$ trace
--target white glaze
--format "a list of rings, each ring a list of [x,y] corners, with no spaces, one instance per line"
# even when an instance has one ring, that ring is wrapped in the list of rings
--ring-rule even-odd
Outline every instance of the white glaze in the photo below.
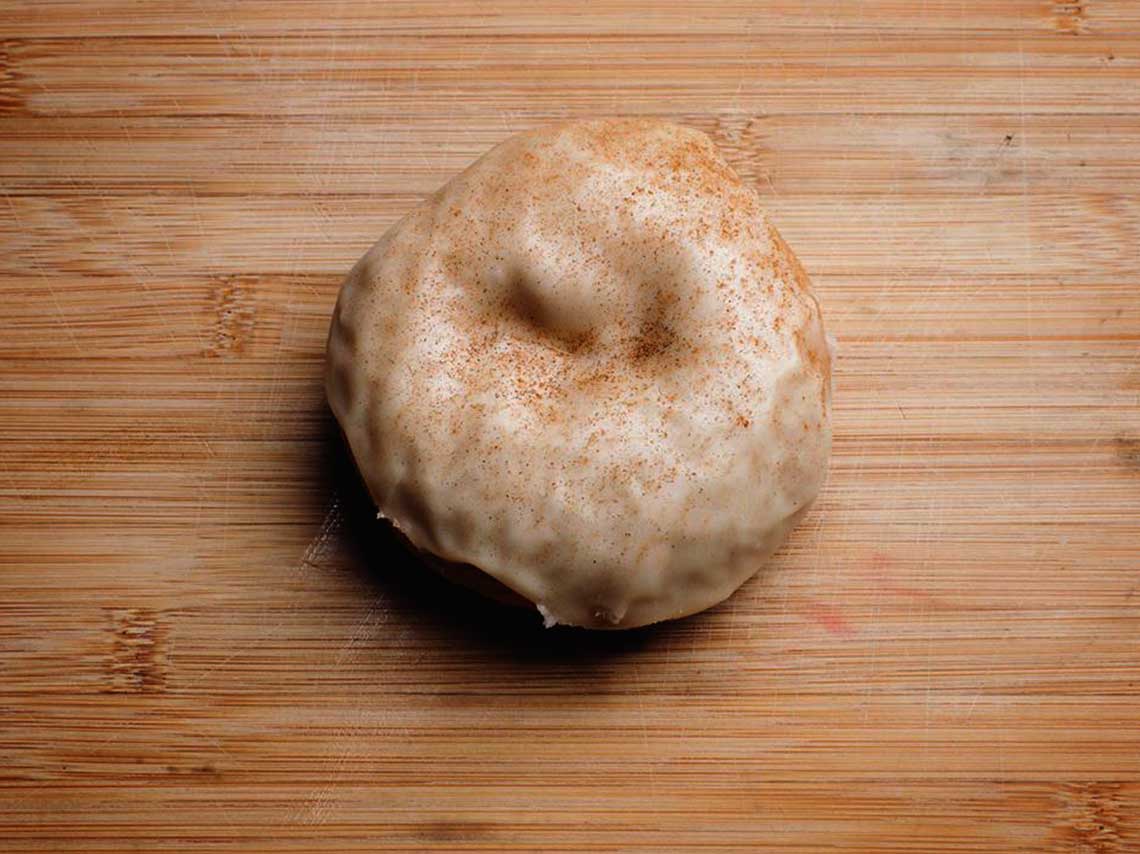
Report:
[[[830,451],[830,356],[818,307],[800,264],[764,217],[756,191],[742,184],[702,133],[661,122],[621,120],[561,125],[515,136],[500,144],[396,224],[355,266],[341,291],[329,335],[327,385],[329,400],[377,506],[414,545],[446,561],[474,565],[539,607],[547,623],[626,628],[693,613],[724,599],[763,564],[819,492]]]

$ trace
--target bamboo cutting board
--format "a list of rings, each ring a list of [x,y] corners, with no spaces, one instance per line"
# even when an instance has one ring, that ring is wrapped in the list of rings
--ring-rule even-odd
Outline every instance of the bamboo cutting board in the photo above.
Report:
[[[0,833],[3,851],[201,850],[220,851],[1140,851],[1140,4],[1133,2],[602,2],[11,2],[0,7]],[[338,447],[319,383],[327,321],[341,277],[367,246],[416,201],[505,135],[554,119],[616,114],[665,116],[709,132],[764,200],[814,278],[830,329],[838,338],[834,461],[823,497],[777,559],[727,603],[702,616],[640,632],[601,635],[540,628],[536,617],[486,607],[419,573],[377,533]]]

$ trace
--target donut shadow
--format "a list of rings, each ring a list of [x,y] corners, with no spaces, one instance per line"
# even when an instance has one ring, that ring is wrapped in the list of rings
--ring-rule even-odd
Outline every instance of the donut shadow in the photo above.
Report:
[[[529,665],[564,662],[579,664],[610,662],[657,644],[676,622],[626,630],[602,631],[563,626],[545,628],[536,609],[505,605],[445,579],[415,556],[391,525],[377,518],[375,506],[358,473],[333,415],[325,408],[323,467],[331,490],[338,496],[341,525],[338,533],[345,551],[347,567],[363,586],[378,590],[393,610],[438,639],[438,643],[469,650],[481,650],[489,657]]]

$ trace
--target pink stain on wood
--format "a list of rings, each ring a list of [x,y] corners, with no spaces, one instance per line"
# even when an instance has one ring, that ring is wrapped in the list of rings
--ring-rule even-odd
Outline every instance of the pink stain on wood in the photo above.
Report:
[[[892,578],[887,569],[893,562],[891,558],[881,553],[874,553],[870,558],[871,576],[877,587],[885,592],[896,596],[921,601],[933,605],[941,604],[936,598],[928,592],[917,588],[897,583]]]
[[[827,631],[832,634],[848,637],[855,635],[856,631],[839,608],[829,604],[818,602],[810,602],[806,608],[807,614],[810,619],[821,626]]]

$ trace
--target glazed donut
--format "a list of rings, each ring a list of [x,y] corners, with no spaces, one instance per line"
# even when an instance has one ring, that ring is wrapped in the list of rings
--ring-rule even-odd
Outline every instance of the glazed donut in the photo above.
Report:
[[[326,385],[330,404],[377,509],[436,568],[535,605],[547,623],[624,629],[691,614],[725,599],[764,564],[819,493],[830,449],[830,356],[819,309],[802,266],[766,218],[756,192],[740,180],[703,133],[656,120],[606,120],[563,124],[520,134],[498,145],[394,225],[354,266],[339,294],[329,333]]]

